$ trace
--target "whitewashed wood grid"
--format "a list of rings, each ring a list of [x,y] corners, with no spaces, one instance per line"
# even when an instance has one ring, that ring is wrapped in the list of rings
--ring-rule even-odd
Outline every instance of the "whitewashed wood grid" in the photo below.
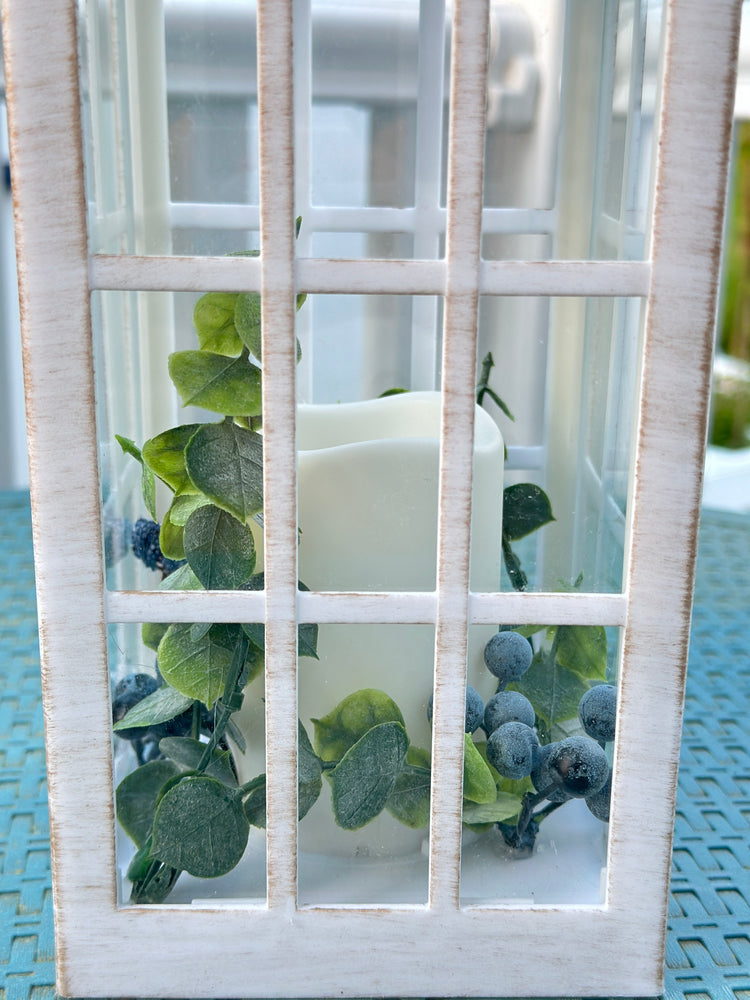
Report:
[[[75,4],[67,0],[3,0],[3,31],[17,234],[49,780],[58,988],[63,995],[197,997],[376,995],[655,995],[661,989],[673,815],[720,247],[740,9],[740,0],[668,0],[659,135],[649,253],[646,262],[484,262],[479,255],[488,0],[457,0],[453,6],[447,256],[439,262],[294,260],[293,187],[292,2],[258,2],[262,253],[261,260],[88,256],[76,62]],[[265,533],[266,593],[110,593],[103,590],[89,295],[93,289],[238,289],[262,291],[264,323]],[[630,501],[627,580],[622,594],[469,594],[467,577],[476,306],[478,293],[590,296],[635,295],[648,298],[635,464]],[[266,905],[118,906],[115,893],[110,715],[105,629],[109,621],[243,621],[261,612],[267,619],[268,895]],[[294,374],[294,294],[299,291],[445,294],[444,387],[438,588],[435,594],[297,594],[295,560],[294,405],[286,389]],[[624,644],[606,899],[600,906],[458,905],[466,624],[503,621],[623,625]],[[428,903],[422,906],[299,906],[296,900],[296,623],[301,620],[426,622],[436,625],[434,773]],[[461,513],[447,546],[443,514]]]

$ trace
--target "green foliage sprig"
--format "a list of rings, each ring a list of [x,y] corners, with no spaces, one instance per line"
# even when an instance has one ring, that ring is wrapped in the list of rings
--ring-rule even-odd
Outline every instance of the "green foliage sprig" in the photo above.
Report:
[[[240,862],[252,827],[266,827],[266,779],[263,773],[240,785],[232,756],[231,743],[243,753],[246,741],[231,717],[242,707],[245,687],[263,672],[265,639],[263,623],[149,623],[142,627],[143,643],[156,652],[161,685],[132,707],[114,726],[114,732],[150,734],[153,753],[145,760],[142,741],[136,741],[140,765],[123,779],[116,790],[117,817],[137,849],[127,873],[133,903],[155,903],[166,899],[182,871],[209,879],[229,872]],[[184,405],[197,405],[220,416],[218,421],[182,424],[156,435],[139,447],[127,438],[117,437],[123,451],[140,463],[143,500],[150,517],[157,522],[156,479],[172,494],[159,529],[160,558],[181,564],[159,584],[164,589],[263,590],[263,572],[256,572],[256,539],[262,530],[263,482],[261,305],[256,293],[207,293],[197,301],[193,316],[199,347],[170,355],[168,373]],[[330,784],[334,821],[345,830],[358,830],[385,810],[410,829],[426,828],[429,821],[431,771],[429,751],[410,743],[401,711],[389,695],[373,688],[355,691],[313,724],[312,740],[300,721],[298,743],[298,814],[301,821],[317,801],[325,778]],[[540,732],[547,740],[557,727],[575,715],[580,693],[595,678],[604,678],[607,639],[602,630],[562,626],[527,630],[543,635],[528,673],[517,686],[533,702]],[[474,830],[521,821],[529,811],[530,782],[503,779],[487,760],[486,743],[466,733],[464,757],[464,823]],[[512,586],[523,591],[528,583],[511,544],[553,520],[549,499],[539,487],[524,483],[504,490],[503,556]],[[489,384],[493,358],[488,354],[482,365],[476,401],[492,400],[512,420],[511,412]],[[303,623],[298,632],[298,655],[317,658],[318,627]],[[179,731],[178,721],[187,720],[189,732]]]

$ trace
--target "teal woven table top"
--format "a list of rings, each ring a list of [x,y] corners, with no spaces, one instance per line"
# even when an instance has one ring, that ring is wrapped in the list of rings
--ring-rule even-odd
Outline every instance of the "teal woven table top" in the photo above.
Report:
[[[748,608],[750,593],[750,517],[703,511],[678,793],[664,995],[666,999],[750,1000],[750,668]],[[29,502],[27,494],[0,494],[0,1000],[52,1000],[54,996],[54,956],[43,735]]]

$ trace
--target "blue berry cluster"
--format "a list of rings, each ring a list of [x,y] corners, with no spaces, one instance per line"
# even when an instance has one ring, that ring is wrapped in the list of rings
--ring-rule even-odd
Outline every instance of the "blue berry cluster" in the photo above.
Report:
[[[132,529],[131,544],[133,552],[149,569],[161,571],[164,578],[174,571],[184,562],[175,561],[164,556],[161,550],[159,541],[160,525],[152,520],[141,518],[135,522]]]
[[[585,692],[578,705],[578,716],[583,732],[541,745],[539,737],[535,709],[527,697],[519,691],[508,689],[508,685],[517,683],[530,668],[534,657],[531,642],[518,631],[500,630],[489,640],[484,649],[484,663],[498,682],[497,692],[483,705],[477,692],[469,686],[466,696],[466,733],[472,733],[481,727],[487,735],[486,759],[502,778],[517,781],[529,778],[534,791],[525,793],[521,812],[515,825],[497,824],[507,843],[526,852],[532,850],[539,822],[554,809],[573,798],[583,798],[592,814],[604,822],[608,821],[612,772],[605,746],[615,738],[616,688],[609,684],[597,684]],[[428,716],[432,721],[432,697],[428,706]],[[538,812],[533,811],[545,802]]]

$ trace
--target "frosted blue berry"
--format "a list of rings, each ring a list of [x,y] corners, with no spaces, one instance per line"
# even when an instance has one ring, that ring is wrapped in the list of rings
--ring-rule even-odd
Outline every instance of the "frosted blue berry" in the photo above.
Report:
[[[507,778],[516,780],[529,776],[534,767],[539,755],[539,745],[534,730],[520,722],[508,722],[495,730],[488,739],[486,749],[487,759],[500,775]]]
[[[488,701],[484,711],[483,727],[488,735],[505,723],[512,721],[521,722],[530,727],[535,726],[535,711],[529,700],[522,693],[515,691],[501,691],[496,694]]]
[[[595,817],[603,822],[609,822],[610,814],[611,782],[611,769],[607,778],[600,789],[585,798],[586,804],[591,812]]]
[[[472,733],[476,731],[482,723],[484,715],[484,704],[480,695],[473,687],[467,685],[466,692],[466,701],[465,732]],[[428,702],[427,713],[429,722],[432,723],[433,713],[433,702],[434,696],[431,695]]]
[[[546,797],[550,802],[563,803],[572,797],[561,785],[558,773],[549,768],[549,758],[557,743],[550,743],[541,747],[536,764],[530,775],[533,786],[537,792],[546,793]]]
[[[141,673],[128,675],[118,682],[113,692],[112,705],[112,720],[114,725],[122,720],[130,709],[156,690],[159,685],[157,679],[150,675]],[[116,735],[129,741],[142,740],[146,735],[146,727],[134,727],[118,731]]]
[[[613,741],[615,734],[616,708],[616,689],[613,685],[605,684],[598,684],[587,691],[582,697],[579,703],[578,712],[579,719],[586,733],[592,738],[602,743]]]
[[[484,660],[489,671],[498,678],[501,685],[505,685],[513,681],[517,681],[528,669],[532,662],[533,652],[527,639],[517,632],[506,631],[496,633],[487,643],[484,650]]]
[[[586,797],[599,790],[606,781],[609,771],[609,765],[604,751],[596,741],[586,736],[571,736],[555,744],[548,760],[548,765],[551,770],[557,773],[561,786],[574,797]]]
[[[141,518],[136,521],[132,529],[131,544],[133,552],[148,568],[161,570],[164,578],[184,564],[184,560],[176,561],[165,557],[161,551],[159,539],[160,531],[160,525],[154,521]]]

